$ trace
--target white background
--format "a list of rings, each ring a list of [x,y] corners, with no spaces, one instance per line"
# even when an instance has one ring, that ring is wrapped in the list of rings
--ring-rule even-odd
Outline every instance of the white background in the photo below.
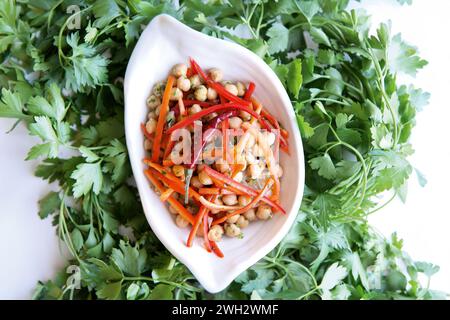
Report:
[[[450,195],[449,191],[450,171],[448,166],[450,162],[449,133],[450,110],[447,101],[450,96],[450,43],[448,39],[450,3],[448,0],[415,0],[412,6],[400,6],[393,0],[363,0],[363,4],[355,4],[354,7],[363,7],[372,14],[374,24],[382,21],[393,20],[393,32],[401,32],[407,41],[419,47],[422,57],[429,61],[429,65],[414,79],[402,79],[402,81],[412,81],[432,94],[431,103],[417,118],[417,126],[413,133],[412,143],[417,153],[411,158],[412,163],[427,175],[428,185],[422,189],[414,178],[410,180],[408,200],[406,204],[396,201],[370,218],[373,225],[384,234],[388,236],[395,231],[404,241],[404,247],[413,259],[428,261],[440,265],[441,271],[432,279],[431,288],[450,292]],[[0,119],[0,299],[29,299],[37,281],[53,278],[57,270],[63,266],[64,262],[59,252],[55,231],[49,219],[42,221],[37,215],[38,208],[37,202],[50,188],[47,183],[33,176],[36,163],[23,161],[27,152],[37,141],[29,136],[21,125],[9,135],[3,135],[12,125],[11,121]]]

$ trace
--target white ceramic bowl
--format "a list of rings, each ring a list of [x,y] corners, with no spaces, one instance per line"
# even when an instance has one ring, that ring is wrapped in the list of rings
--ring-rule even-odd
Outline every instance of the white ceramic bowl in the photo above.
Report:
[[[257,56],[248,50],[236,44],[210,37],[191,29],[168,15],[159,15],[153,19],[143,32],[133,52],[128,65],[125,78],[125,124],[127,144],[135,178],[147,219],[153,231],[170,252],[180,261],[185,264],[206,290],[212,293],[219,292],[228,286],[237,276],[266,255],[278,244],[287,233],[294,221],[300,206],[303,193],[304,179],[304,163],[302,143],[293,109],[288,95],[274,72]],[[143,138],[139,123],[145,121],[147,113],[146,100],[154,84],[158,81],[165,80],[173,65],[182,62],[188,63],[189,57],[193,57],[204,68],[217,67],[223,70],[225,79],[238,80],[246,82],[253,81],[256,85],[255,95],[290,133],[289,141],[292,155],[281,154],[280,162],[284,169],[284,175],[281,181],[281,194],[280,201],[288,214],[276,214],[271,220],[264,222],[253,222],[244,231],[244,239],[226,238],[218,244],[226,256],[222,260],[207,252],[202,245],[202,241],[199,237],[191,249],[185,245],[189,230],[178,228],[165,206],[150,188],[149,183],[143,173],[145,167],[141,160],[145,157]]]

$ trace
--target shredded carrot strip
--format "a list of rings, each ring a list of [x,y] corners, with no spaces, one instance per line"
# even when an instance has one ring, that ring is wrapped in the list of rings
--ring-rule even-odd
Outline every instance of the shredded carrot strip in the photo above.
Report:
[[[177,200],[172,197],[169,197],[167,201],[180,215],[192,224],[194,224],[195,220],[195,219],[189,211],[180,204]],[[151,170],[145,170],[144,172],[146,176],[149,180],[160,193],[164,193],[166,191],[165,190],[162,184],[158,181],[154,175],[155,171],[153,169],[153,173]]]
[[[167,159],[163,160],[163,166],[166,167],[171,167],[175,165],[173,161],[170,159]]]
[[[172,86],[173,86],[175,79],[172,75],[169,75],[167,83],[164,92],[158,120],[156,128],[155,137],[152,152],[152,161],[155,162],[159,160],[161,141],[165,124],[166,122],[166,117],[169,110],[169,103]]]
[[[247,205],[220,218],[212,222],[212,226],[223,223],[224,222],[228,219],[236,215],[242,214],[243,213],[253,208],[264,196],[270,188],[273,180],[269,178],[266,183],[264,187],[260,193]]]
[[[203,224],[202,222],[203,228],[203,234],[205,246],[207,251],[209,252],[213,251],[212,250],[209,238],[208,239],[209,227],[208,222],[209,212],[206,212],[203,217]]]
[[[155,174],[155,176],[163,182],[170,188],[181,194],[184,194],[185,183],[180,180],[174,176],[166,173],[166,174],[157,171],[153,173]],[[201,195],[198,194],[194,189],[190,188],[189,189],[189,196],[195,199],[195,200],[200,201]]]
[[[237,194],[234,192],[232,192],[228,190],[220,188],[199,188],[198,193],[202,195],[228,195]],[[240,193],[236,195],[241,195],[244,193]]]
[[[248,195],[253,196],[257,196],[258,192],[254,189],[248,186],[242,184],[222,174],[207,166],[203,168],[212,180],[214,178],[221,181],[226,184],[227,188],[230,188],[230,190],[238,190]],[[264,202],[285,214],[286,212],[279,204],[275,202],[264,196],[262,199]]]
[[[172,195],[175,191],[173,189],[169,188],[167,190],[162,193],[160,197],[161,201],[163,201],[164,202],[168,200],[168,198],[172,196]]]
[[[216,195],[220,194],[220,189],[218,188],[200,188],[199,190],[199,194],[204,195]]]
[[[168,137],[167,145],[164,151],[163,159],[167,159],[176,143],[176,141],[172,140],[170,137],[170,135],[168,135],[169,139]]]

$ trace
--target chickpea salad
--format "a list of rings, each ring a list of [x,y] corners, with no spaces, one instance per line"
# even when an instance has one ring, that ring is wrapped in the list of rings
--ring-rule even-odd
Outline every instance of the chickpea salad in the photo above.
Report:
[[[254,96],[255,84],[224,80],[222,70],[213,67],[205,73],[195,60],[190,59],[189,66],[183,63],[173,66],[166,80],[155,84],[146,102],[149,112],[145,123],[140,124],[144,137],[144,147],[147,152],[145,174],[162,201],[167,203],[169,211],[174,217],[176,225],[181,228],[191,227],[186,246],[191,247],[196,236],[202,238],[206,250],[220,257],[224,256],[217,244],[225,236],[242,238],[244,229],[252,222],[260,220],[265,222],[277,213],[286,213],[279,203],[280,191],[280,181],[284,172],[278,161],[279,151],[289,154],[288,133],[280,124]]]

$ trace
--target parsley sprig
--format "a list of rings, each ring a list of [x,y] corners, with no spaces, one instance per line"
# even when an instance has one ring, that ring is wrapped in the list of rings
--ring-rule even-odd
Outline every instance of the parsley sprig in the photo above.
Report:
[[[0,84],[1,88],[0,115],[24,123],[32,134],[43,140],[29,151],[27,159],[43,159],[36,169],[36,176],[57,183],[58,187],[39,201],[41,218],[52,217],[59,236],[73,257],[69,262],[82,284],[78,290],[64,269],[52,280],[38,283],[34,299],[207,299],[211,298],[240,299],[432,299],[446,296],[430,289],[430,278],[439,268],[429,263],[412,261],[402,249],[402,242],[395,234],[387,240],[369,226],[367,216],[385,206],[397,196],[404,200],[407,192],[406,182],[414,171],[423,184],[426,180],[407,160],[413,152],[409,139],[416,115],[427,103],[429,94],[412,86],[399,85],[396,80],[398,74],[403,73],[414,76],[427,62],[419,57],[416,48],[404,42],[400,35],[392,35],[389,24],[381,24],[374,35],[370,33],[369,15],[363,11],[347,10],[348,0],[211,1],[205,6],[202,0],[170,1],[146,0],[125,1],[113,0],[79,0],[79,11],[73,11],[73,1],[23,1],[5,0],[0,2]],[[225,291],[213,296],[204,291],[185,267],[169,254],[148,227],[133,183],[124,139],[122,82],[126,64],[143,26],[159,13],[168,13],[192,27],[209,35],[232,40],[254,51],[274,70],[290,94],[305,147],[306,169],[306,186],[302,206],[292,229],[280,245],[262,260],[239,276]],[[377,196],[385,192],[392,193],[387,203],[379,203]],[[424,286],[417,280],[420,272],[429,279]],[[70,28],[78,20],[81,28]]]

